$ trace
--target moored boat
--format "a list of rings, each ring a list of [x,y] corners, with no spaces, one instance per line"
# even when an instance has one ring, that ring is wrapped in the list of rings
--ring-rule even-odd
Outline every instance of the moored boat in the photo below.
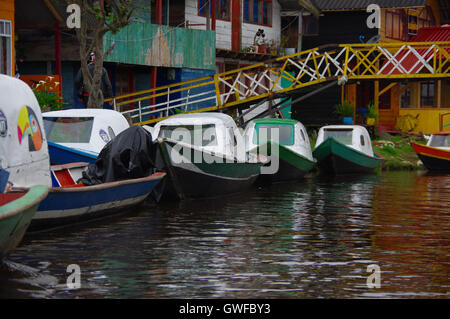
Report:
[[[433,171],[450,171],[450,132],[441,132],[432,134],[426,145],[410,142],[415,151],[418,156],[426,168]]]
[[[21,241],[30,224],[32,219],[36,212],[38,206],[48,193],[48,187],[40,185],[37,185],[25,190],[21,190],[16,192],[0,193],[0,261],[9,253],[17,247]]]
[[[82,177],[82,173],[89,163],[73,163],[64,165],[52,166],[52,175],[55,187],[50,188],[49,194],[40,204],[30,226],[30,231],[37,231],[46,230],[92,219],[103,217],[107,215],[111,215],[128,207],[134,206],[144,201],[154,188],[164,177],[165,173],[159,172],[145,177],[108,182],[88,186],[75,182]]]
[[[220,113],[198,113],[196,114],[183,114],[173,116],[156,124],[154,128],[154,137],[160,147],[159,168],[165,170],[170,178],[169,189],[172,188],[180,199],[210,197],[214,197],[243,191],[247,189],[253,184],[260,173],[260,169],[267,162],[266,158],[245,152],[245,146],[241,144],[239,149],[238,142],[244,140],[231,116]]]
[[[48,146],[51,164],[56,165],[77,162],[83,162],[94,163],[98,155],[105,145],[117,135],[129,127],[127,120],[122,114],[116,111],[105,109],[70,109],[56,111],[46,112],[42,114],[44,121],[45,130],[48,141]]]
[[[382,160],[378,155],[373,152],[371,141],[369,134],[364,127],[357,125],[331,125],[320,128],[315,147],[313,151],[313,155],[316,159],[320,169],[328,173],[339,174],[363,173],[372,172],[381,164]]]
[[[245,130],[246,146],[250,152],[262,154],[270,157],[271,163],[267,164],[274,165],[274,172],[271,174],[261,174],[259,178],[265,182],[275,182],[293,180],[299,179],[305,176],[314,166],[316,162],[312,155],[309,139],[305,128],[299,121],[287,119],[271,118],[257,119],[250,121]],[[278,135],[276,139],[271,135],[271,129],[277,129]]]

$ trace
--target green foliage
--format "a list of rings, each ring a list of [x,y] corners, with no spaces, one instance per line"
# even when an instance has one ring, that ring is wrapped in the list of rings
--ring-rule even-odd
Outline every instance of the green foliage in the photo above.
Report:
[[[367,106],[368,111],[366,115],[367,118],[373,118],[378,119],[378,114],[377,109],[374,103],[372,101],[370,104],[369,102],[368,108]]]
[[[51,111],[63,109],[62,108],[65,103],[62,100],[61,96],[57,93],[49,92],[56,90],[60,83],[55,81],[53,77],[48,76],[45,80],[40,82],[32,88],[33,91],[40,106],[42,111]]]
[[[353,117],[354,113],[354,107],[350,102],[346,101],[343,102],[337,105],[335,105],[335,112],[339,117],[340,118],[349,117]]]

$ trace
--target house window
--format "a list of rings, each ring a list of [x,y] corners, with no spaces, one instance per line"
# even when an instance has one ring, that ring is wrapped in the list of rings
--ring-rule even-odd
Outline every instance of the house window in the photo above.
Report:
[[[427,6],[421,11],[418,17],[418,27],[419,29],[425,27],[433,27],[435,26],[435,22],[433,14],[430,7]]]
[[[6,20],[0,20],[0,74],[12,75],[12,35],[11,22]]]
[[[216,0],[215,16],[217,20],[218,19],[230,21],[230,0]],[[206,13],[208,2],[211,2],[211,0],[198,0],[198,15],[202,16],[206,16]],[[210,8],[212,14],[212,5]]]
[[[404,12],[403,10],[386,10],[385,21],[386,37],[388,38],[406,41],[406,37],[407,23]]]
[[[436,107],[435,102],[434,104],[435,96],[435,82],[433,81],[428,81],[426,82],[421,82],[420,87],[420,95],[421,107]]]
[[[243,10],[244,14],[243,18],[244,22],[270,26],[272,26],[272,0],[244,0],[243,4],[244,6]]]
[[[379,96],[379,109],[390,109],[391,107],[391,90],[388,90]],[[386,81],[380,81],[380,91],[387,87],[390,84]]]
[[[406,86],[405,84],[401,84],[400,88],[404,91],[402,92],[401,97],[401,108],[410,108],[412,107],[411,102],[411,88],[409,87],[405,88]]]

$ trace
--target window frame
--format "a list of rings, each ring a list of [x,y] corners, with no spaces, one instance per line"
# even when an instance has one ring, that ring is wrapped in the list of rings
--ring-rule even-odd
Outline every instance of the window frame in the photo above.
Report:
[[[420,108],[437,108],[436,101],[436,88],[437,90],[436,82],[433,80],[429,80],[431,81],[426,81],[420,82]],[[427,103],[423,103],[424,98],[425,99],[431,99],[434,101],[431,105]],[[423,89],[425,85],[427,89],[426,95],[422,94],[425,92],[424,91]],[[430,87],[433,87],[433,94],[431,97],[430,92]]]
[[[399,9],[395,10],[386,10],[385,13],[385,37],[391,39],[403,41],[407,41],[408,27],[408,23],[407,18],[404,11],[402,9]],[[400,17],[399,18],[398,24],[397,26],[399,29],[399,37],[396,37],[394,30],[394,23],[395,21],[394,16]],[[390,29],[388,27],[387,23],[388,19],[388,15],[392,15],[392,25]],[[403,31],[399,28],[403,25]]]
[[[2,59],[1,63],[0,64],[0,74],[6,74],[7,75],[12,76],[13,72],[13,36],[12,38],[13,32],[13,25],[11,20],[1,19],[0,20],[0,24],[4,25],[5,32],[0,33],[0,41],[2,41],[2,43],[0,43],[1,53],[4,51],[6,52],[6,57],[2,57],[2,55],[0,55]],[[6,48],[1,47],[1,45],[3,42],[3,38],[7,39],[6,40]],[[6,26],[9,26],[9,33],[6,32]],[[5,66],[3,66],[3,60],[5,60]],[[3,73],[3,68],[6,70],[5,73]]]
[[[254,18],[254,7],[255,1],[258,3],[258,22],[252,21],[255,19],[252,19],[246,20],[245,2],[246,0],[242,2],[243,7],[242,10],[243,14],[242,19],[243,23],[269,27],[273,27],[273,2],[272,0],[247,0],[249,4],[248,7],[249,11],[248,16]],[[264,3],[269,3],[270,5],[268,16],[269,20],[270,20],[268,24],[263,23],[264,17]]]
[[[217,9],[216,11],[215,20],[218,20],[230,22],[231,20],[231,0],[224,0],[228,5],[228,18],[226,19],[219,17],[217,10],[218,11],[220,12],[220,6],[221,2],[220,0],[216,0],[216,5]],[[204,14],[199,11],[204,8],[200,6],[200,1],[202,1],[204,6],[206,4],[208,0],[197,0],[197,15],[206,18],[206,9],[205,7],[205,12]],[[211,16],[212,11],[212,7],[211,5],[210,10],[211,10],[210,15]]]

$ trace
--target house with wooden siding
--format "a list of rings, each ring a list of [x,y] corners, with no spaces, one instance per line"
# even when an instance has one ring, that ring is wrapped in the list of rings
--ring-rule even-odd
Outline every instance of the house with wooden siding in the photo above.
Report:
[[[450,22],[448,1],[438,0],[416,0],[380,1],[361,0],[351,1],[315,0],[321,11],[319,19],[308,16],[303,16],[302,44],[303,50],[324,45],[344,43],[357,43],[374,42],[395,43],[412,41],[421,42],[450,41],[447,35],[448,27],[439,27]],[[364,111],[369,103],[373,103],[379,107],[379,125],[388,130],[397,130],[400,117],[410,114],[418,119],[417,125],[413,130],[417,132],[431,133],[439,130],[440,115],[450,112],[447,95],[450,88],[448,79],[426,80],[393,81],[388,79],[382,81],[374,80],[353,82],[341,87],[333,88],[311,98],[307,101],[294,107],[294,117],[301,119],[307,123],[313,124],[338,122],[337,117],[333,115],[332,110],[335,104],[345,100],[350,101],[356,108],[357,117],[362,121]],[[370,28],[366,22],[374,11],[368,12],[367,7],[373,3],[379,4],[380,9],[379,13],[380,28]]]
[[[15,36],[14,28],[15,22],[15,11],[14,0],[2,0],[0,3],[0,74],[4,74],[14,76],[15,74],[15,51],[14,42]]]
[[[113,88],[113,94],[117,96],[154,87],[204,76],[214,74],[216,69],[215,58],[215,39],[213,31],[185,29],[184,3],[159,0],[155,1],[145,0],[137,0],[138,7],[133,16],[130,24],[115,34],[107,34],[104,39],[105,50],[113,43],[115,48],[105,60],[104,65],[108,72]],[[63,100],[69,108],[83,107],[77,96],[74,86],[74,79],[80,68],[79,45],[74,31],[66,26],[67,14],[65,1],[57,0],[34,1],[22,0],[14,0],[16,11],[20,11],[21,15],[16,15],[17,55],[19,61],[18,66],[21,77],[35,79],[44,78],[48,75],[59,76],[62,87]]]

